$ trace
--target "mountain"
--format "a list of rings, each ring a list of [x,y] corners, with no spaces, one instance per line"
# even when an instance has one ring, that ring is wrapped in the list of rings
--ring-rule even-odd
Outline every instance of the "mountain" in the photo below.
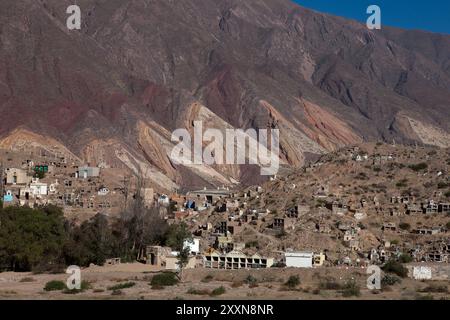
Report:
[[[284,165],[299,166],[316,155],[335,150],[341,146],[368,141],[395,141],[399,143],[419,143],[450,147],[450,36],[417,31],[408,31],[385,27],[381,30],[369,31],[364,24],[304,9],[288,0],[129,0],[77,0],[82,12],[82,29],[70,31],[66,27],[66,10],[73,0],[2,0],[0,22],[0,147],[15,149],[19,141],[45,147],[49,140],[90,164],[103,163],[111,167],[127,167],[135,173],[145,175],[157,189],[169,189],[253,182],[260,178],[256,167],[247,165],[183,166],[175,165],[168,156],[174,144],[170,140],[171,132],[178,128],[192,129],[193,120],[202,120],[209,128],[280,128],[281,161]]]

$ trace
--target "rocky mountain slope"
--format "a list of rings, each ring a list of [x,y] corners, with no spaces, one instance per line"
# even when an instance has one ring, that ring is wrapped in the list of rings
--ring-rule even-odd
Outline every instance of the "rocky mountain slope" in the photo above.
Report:
[[[170,140],[171,132],[178,128],[192,129],[193,120],[205,120],[204,128],[280,128],[281,159],[284,164],[300,166],[312,155],[334,150],[344,145],[368,141],[416,142],[446,147],[450,146],[450,36],[387,28],[372,32],[359,23],[305,9],[287,0],[182,0],[78,0],[82,13],[82,27],[79,32],[66,29],[66,8],[73,2],[66,0],[3,0],[0,18],[0,145],[14,145],[11,136],[36,144],[56,143],[87,162],[126,167],[138,174],[145,174],[157,188],[166,189],[255,181],[260,172],[251,166],[177,166],[168,158],[173,144]]]

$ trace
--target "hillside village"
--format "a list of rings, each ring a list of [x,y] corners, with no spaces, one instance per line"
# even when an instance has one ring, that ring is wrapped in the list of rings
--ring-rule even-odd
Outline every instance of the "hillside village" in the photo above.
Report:
[[[407,256],[410,262],[449,263],[450,245],[450,154],[448,150],[429,147],[411,147],[376,144],[366,144],[345,148],[323,156],[317,161],[299,169],[290,169],[289,173],[273,177],[264,184],[239,190],[232,190],[226,187],[193,191],[182,194],[162,194],[140,185],[140,191],[147,206],[157,206],[169,224],[185,222],[192,233],[194,241],[187,243],[192,255],[186,268],[247,269],[278,267],[298,267],[365,266],[384,263],[391,259]],[[81,164],[72,159],[41,153],[25,155],[3,150],[1,156],[3,165],[2,190],[4,206],[34,206],[53,204],[63,207],[66,215],[80,220],[87,219],[98,213],[113,217],[123,209],[123,205],[136,191],[136,181],[119,169]],[[177,269],[177,253],[170,248],[149,245],[137,256],[138,261],[164,269]],[[121,259],[111,259],[108,263],[117,263]]]

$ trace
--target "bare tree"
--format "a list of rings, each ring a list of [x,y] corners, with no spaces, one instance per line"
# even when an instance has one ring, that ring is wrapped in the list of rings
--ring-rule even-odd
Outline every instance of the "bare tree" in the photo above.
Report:
[[[120,230],[122,239],[129,247],[125,249],[130,253],[136,255],[136,258],[142,248],[149,244],[158,243],[161,239],[167,228],[167,223],[160,217],[158,205],[148,208],[145,204],[145,200],[142,193],[146,186],[145,175],[139,174],[137,178],[133,196],[127,204],[120,217]]]

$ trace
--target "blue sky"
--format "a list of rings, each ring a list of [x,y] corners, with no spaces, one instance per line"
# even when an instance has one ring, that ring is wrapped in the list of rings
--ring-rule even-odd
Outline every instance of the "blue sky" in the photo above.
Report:
[[[368,16],[366,13],[367,7],[372,4],[380,6],[382,14],[382,24],[407,29],[417,29],[450,34],[450,0],[429,0],[425,1],[413,0],[326,0],[293,0],[301,5],[318,11],[346,17],[365,22]]]

